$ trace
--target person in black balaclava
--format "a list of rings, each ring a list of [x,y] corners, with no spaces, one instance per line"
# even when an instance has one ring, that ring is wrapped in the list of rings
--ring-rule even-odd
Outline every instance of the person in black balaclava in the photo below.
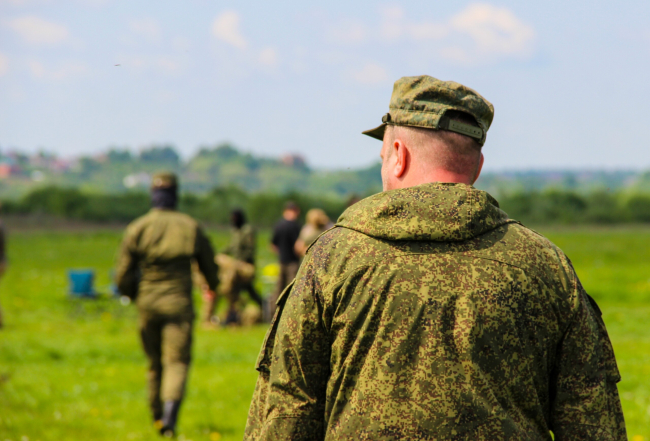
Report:
[[[195,260],[206,281],[206,291],[213,293],[218,283],[218,267],[215,262],[214,252],[209,240],[195,220],[176,210],[178,186],[176,176],[171,173],[158,173],[153,176],[151,192],[152,210],[129,225],[126,230],[119,255],[116,271],[116,283],[121,293],[135,300],[140,316],[139,324],[142,343],[149,362],[148,373],[149,403],[155,427],[164,436],[171,437],[175,435],[179,410],[184,395],[191,358],[192,332],[194,316],[192,293],[191,262]]]

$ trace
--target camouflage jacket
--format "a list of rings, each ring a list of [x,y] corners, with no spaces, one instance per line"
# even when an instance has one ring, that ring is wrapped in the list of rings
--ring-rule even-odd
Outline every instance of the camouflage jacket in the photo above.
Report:
[[[186,314],[193,315],[191,261],[196,261],[210,288],[214,290],[218,282],[217,274],[218,268],[215,262],[213,247],[194,219],[177,211],[170,210],[152,209],[149,213],[135,220],[127,227],[119,254],[116,269],[116,282],[121,293],[135,298],[140,311],[144,313],[169,315]]]
[[[351,206],[332,228],[311,246],[295,281],[279,298],[277,311],[257,361],[259,376],[249,413],[245,440],[551,440],[550,430],[557,440],[626,440],[625,427],[616,384],[620,378],[605,326],[595,306],[583,289],[567,257],[547,239],[508,218],[491,196],[468,185],[435,183],[380,193]]]
[[[253,264],[255,260],[256,244],[256,233],[254,228],[250,225],[246,224],[239,229],[233,228],[231,232],[230,242],[225,251],[225,253],[239,260]]]

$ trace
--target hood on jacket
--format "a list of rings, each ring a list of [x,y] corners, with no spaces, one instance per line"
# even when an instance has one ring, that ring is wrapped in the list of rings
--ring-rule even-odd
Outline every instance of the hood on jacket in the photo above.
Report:
[[[507,214],[500,209],[496,200],[487,193],[465,184],[441,183],[427,183],[412,187],[382,192],[364,199],[348,208],[338,219],[336,226],[351,229],[379,239],[388,240],[441,241],[463,241],[476,237],[507,223],[516,222],[508,218]]]

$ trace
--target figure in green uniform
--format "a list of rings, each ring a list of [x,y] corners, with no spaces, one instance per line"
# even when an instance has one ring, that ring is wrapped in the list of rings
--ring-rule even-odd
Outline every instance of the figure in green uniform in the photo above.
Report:
[[[262,309],[262,300],[254,286],[256,243],[256,233],[254,227],[246,223],[246,218],[243,210],[237,209],[231,213],[231,220],[232,226],[230,242],[223,254],[217,254],[216,259],[220,272],[220,281],[219,292],[210,291],[202,277],[195,272],[194,276],[198,285],[203,289],[203,306],[202,319],[203,325],[209,328],[214,327],[216,321],[214,315],[219,295],[225,296],[229,304],[224,324],[228,325],[240,323],[239,303],[241,290],[247,291],[251,299],[257,303]]]
[[[483,164],[482,146],[493,117],[493,106],[474,91],[458,83],[423,76],[401,78],[395,84],[388,112],[379,128],[364,133],[384,141],[381,152],[383,191],[348,208],[332,229],[320,236],[308,251],[296,279],[280,296],[276,313],[256,364],[259,375],[245,431],[245,440],[518,440],[543,441],[558,440],[626,440],[626,431],[616,384],[621,379],[606,328],[596,303],[586,294],[567,256],[550,241],[507,216],[490,195],[473,187]]]
[[[254,266],[255,265],[256,245],[256,232],[254,227],[247,223],[245,213],[240,209],[235,209],[231,214],[231,220],[232,226],[230,243],[224,252],[238,261],[245,262]],[[233,285],[231,294],[228,296],[229,304],[229,310],[226,319],[226,324],[239,322],[237,307],[241,291],[247,292],[250,298],[262,308],[262,299],[254,286],[254,277],[237,282]]]
[[[149,401],[155,424],[163,435],[173,436],[184,391],[191,358],[192,330],[194,315],[192,296],[191,262],[195,260],[210,290],[214,291],[218,282],[218,268],[215,262],[213,249],[208,239],[194,219],[176,211],[178,188],[176,175],[169,173],[159,173],[152,177],[152,208],[149,213],[137,219],[127,227],[119,254],[116,271],[116,281],[121,293],[135,299],[140,315],[140,333],[144,349],[149,361]]]

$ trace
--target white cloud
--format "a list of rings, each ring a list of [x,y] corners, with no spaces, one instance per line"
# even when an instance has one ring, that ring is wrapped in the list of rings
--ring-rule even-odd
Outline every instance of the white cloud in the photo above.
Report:
[[[474,65],[505,57],[525,58],[532,55],[535,33],[533,28],[519,19],[512,11],[485,3],[474,3],[444,22],[412,23],[408,24],[408,35],[412,40],[431,41],[438,43],[437,53],[441,57],[457,64]]]
[[[373,63],[369,63],[359,70],[353,71],[351,76],[356,82],[367,85],[377,85],[385,83],[389,80],[389,76],[386,70],[381,66],[377,64]]]
[[[241,33],[239,26],[240,22],[240,15],[235,11],[226,11],[220,14],[214,21],[212,27],[212,34],[217,38],[239,49],[246,49],[248,45],[246,40]]]
[[[532,52],[532,44],[535,34],[534,29],[517,18],[514,13],[506,8],[500,8],[489,4],[477,3],[469,6],[450,20],[450,27],[456,32],[470,36],[475,44],[475,50],[479,56],[505,55],[510,56],[529,56]]]
[[[381,19],[377,26],[367,31],[368,37],[365,41],[375,40],[384,43],[413,42],[405,47],[415,47],[418,51],[444,59],[456,64],[474,65],[492,61],[507,57],[526,58],[534,53],[535,30],[531,26],[521,20],[509,9],[485,3],[473,3],[448,19],[439,21],[411,20],[400,6],[383,7],[380,11]],[[340,33],[339,43],[346,45],[354,41],[362,41],[362,35],[359,30],[357,35],[348,29],[348,34],[343,34],[340,28],[334,28]],[[368,29],[359,25],[358,29]]]
[[[9,60],[7,56],[1,53],[0,54],[0,76],[3,76],[8,73],[9,69]]]
[[[152,18],[148,17],[143,19],[132,20],[129,25],[130,29],[135,33],[142,36],[146,39],[151,42],[157,42],[161,40],[162,34],[162,30],[160,25],[158,21]]]
[[[278,62],[278,55],[276,49],[271,47],[267,47],[262,50],[259,55],[258,60],[260,64],[266,67],[273,67],[277,66]]]
[[[31,60],[28,65],[33,77],[38,79],[59,81],[86,75],[89,71],[88,67],[85,63],[77,61],[69,61],[61,64],[54,68],[45,66],[44,64],[36,60]]]
[[[25,16],[6,21],[6,25],[14,31],[28,43],[38,45],[56,45],[66,41],[70,35],[68,28],[66,26],[39,18],[34,16]]]

